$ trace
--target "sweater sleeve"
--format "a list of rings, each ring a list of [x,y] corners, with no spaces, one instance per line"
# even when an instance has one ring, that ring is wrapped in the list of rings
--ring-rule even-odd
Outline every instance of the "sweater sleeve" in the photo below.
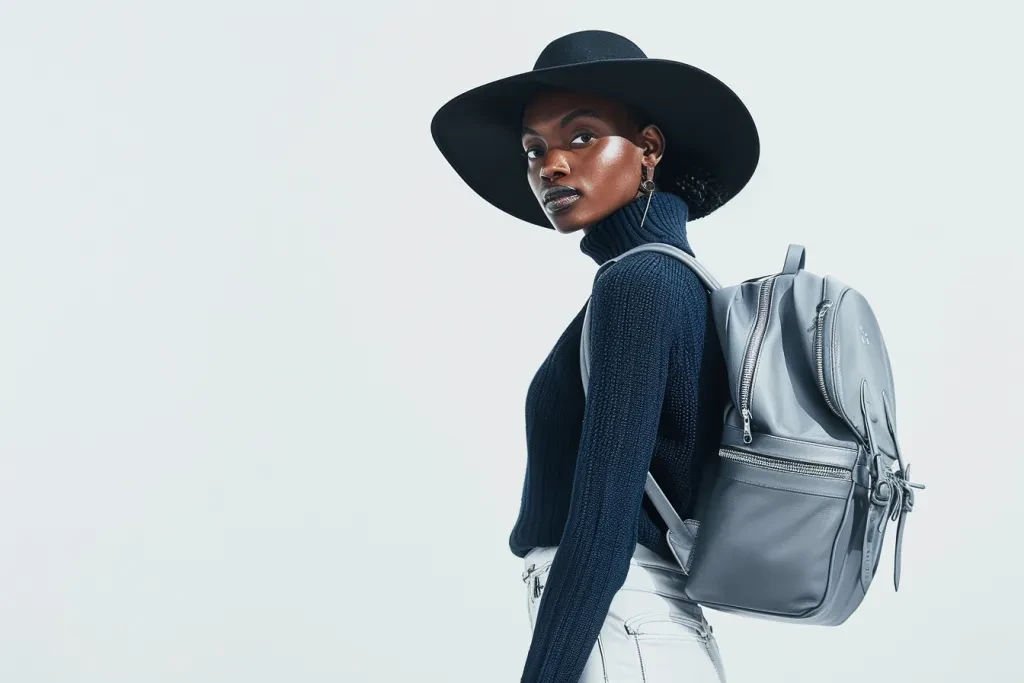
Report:
[[[667,381],[671,349],[678,339],[678,331],[687,327],[683,319],[706,313],[706,294],[685,266],[663,255],[638,253],[611,266],[597,278],[591,298],[590,379],[567,522],[546,580],[521,683],[575,683],[580,677],[609,609],[613,597],[624,582],[637,541],[638,520],[647,474],[655,446]],[[686,368],[692,374],[695,387],[698,368]]]

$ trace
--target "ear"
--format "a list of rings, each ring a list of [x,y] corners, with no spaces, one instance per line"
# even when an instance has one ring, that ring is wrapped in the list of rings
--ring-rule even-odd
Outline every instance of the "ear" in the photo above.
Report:
[[[639,134],[640,139],[639,144],[642,150],[642,163],[650,168],[654,169],[661,160],[665,150],[665,139],[664,135],[658,126],[654,124],[649,124]]]

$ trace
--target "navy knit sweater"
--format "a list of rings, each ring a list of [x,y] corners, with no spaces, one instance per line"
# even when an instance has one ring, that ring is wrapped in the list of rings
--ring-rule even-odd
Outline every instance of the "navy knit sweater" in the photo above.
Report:
[[[572,320],[538,370],[529,387],[526,400],[527,461],[520,513],[508,540],[513,553],[520,557],[536,546],[559,546],[547,579],[521,681],[525,683],[575,683],[579,679],[608,612],[612,598],[623,583],[637,542],[672,560],[665,539],[665,525],[643,492],[648,468],[684,519],[691,507],[702,463],[717,448],[726,393],[723,360],[702,283],[687,267],[668,255],[648,252],[633,255],[605,269],[596,282],[591,299],[591,374],[588,397],[584,396],[579,365],[579,346],[585,307]],[[639,198],[591,227],[580,243],[581,250],[599,264],[645,242],[664,242],[692,252],[686,238],[687,205],[676,195],[655,192],[644,225],[640,225],[647,197]]]

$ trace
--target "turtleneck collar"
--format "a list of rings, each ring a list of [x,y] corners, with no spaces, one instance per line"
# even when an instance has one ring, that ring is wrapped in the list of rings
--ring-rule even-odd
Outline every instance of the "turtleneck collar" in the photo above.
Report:
[[[687,206],[683,199],[672,193],[656,191],[650,199],[650,206],[642,226],[641,222],[648,199],[647,194],[639,197],[591,226],[580,242],[580,249],[600,265],[643,243],[660,242],[676,246],[693,255],[686,236]]]

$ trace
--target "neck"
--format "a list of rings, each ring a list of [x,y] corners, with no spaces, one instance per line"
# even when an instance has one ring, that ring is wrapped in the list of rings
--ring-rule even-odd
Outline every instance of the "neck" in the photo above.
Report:
[[[646,194],[632,201],[591,226],[580,242],[580,249],[600,265],[606,261],[642,244],[656,242],[671,244],[693,255],[686,236],[687,206],[681,198],[671,193],[656,191],[650,198],[650,206]],[[648,213],[644,219],[645,207]]]

